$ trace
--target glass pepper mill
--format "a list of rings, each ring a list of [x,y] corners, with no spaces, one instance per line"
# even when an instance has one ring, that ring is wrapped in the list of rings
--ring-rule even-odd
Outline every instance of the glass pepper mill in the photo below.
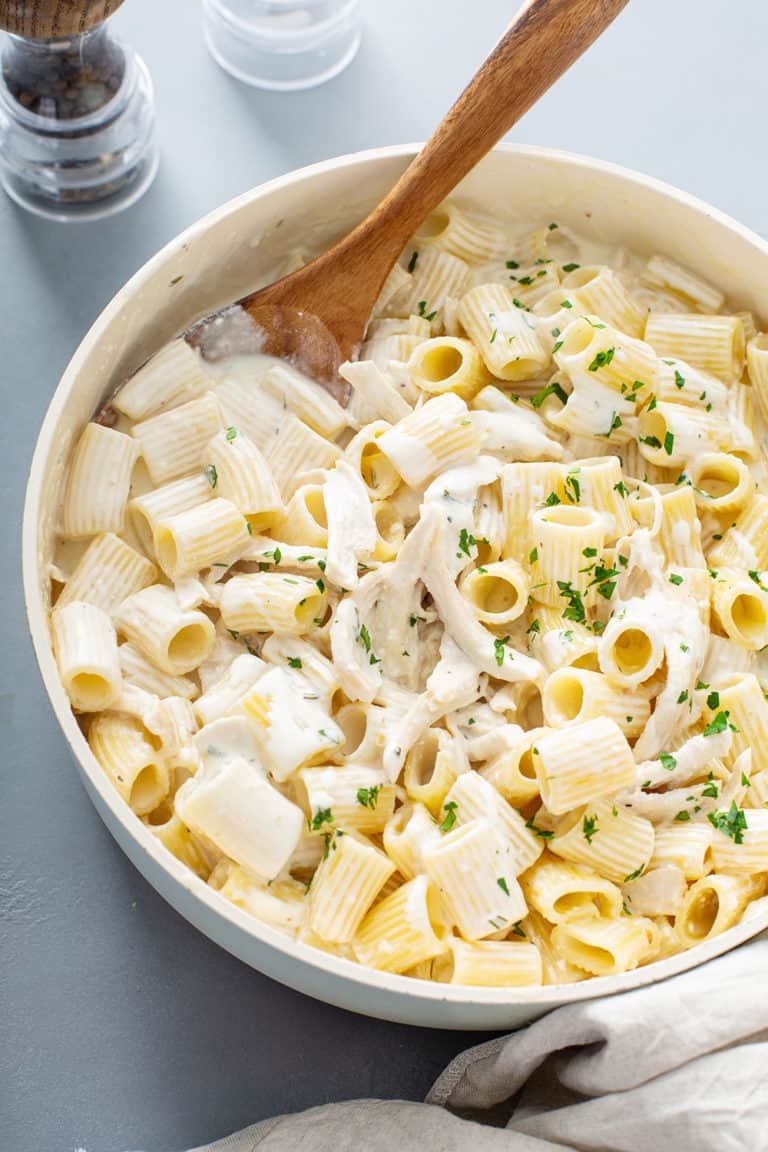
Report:
[[[151,183],[157,167],[152,86],[147,70],[133,50],[112,36],[107,19],[124,0],[38,0],[34,3],[0,0],[0,51],[0,179],[7,193],[20,205],[36,214],[61,220],[94,219],[117,212],[137,200]]]

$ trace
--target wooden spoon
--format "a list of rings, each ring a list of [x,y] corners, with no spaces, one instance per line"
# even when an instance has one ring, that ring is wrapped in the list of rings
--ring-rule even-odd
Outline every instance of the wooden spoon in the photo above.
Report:
[[[357,355],[371,311],[389,272],[413,232],[490,149],[597,38],[625,6],[628,0],[527,0],[505,34],[429,140],[378,207],[341,241],[300,269],[245,298],[240,304],[260,328],[261,351],[293,361],[345,403],[347,387],[336,374],[340,363]],[[209,359],[217,358],[215,350],[206,348],[209,322],[203,321],[189,337]]]

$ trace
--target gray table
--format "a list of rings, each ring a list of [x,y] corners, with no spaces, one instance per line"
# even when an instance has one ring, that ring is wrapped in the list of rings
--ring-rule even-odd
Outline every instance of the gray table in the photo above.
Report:
[[[320,90],[276,96],[244,88],[217,69],[202,46],[197,5],[188,0],[130,0],[115,21],[142,53],[155,79],[162,163],[156,183],[142,202],[120,217],[91,225],[65,227],[31,218],[0,197],[0,376],[3,388],[2,506],[0,712],[0,1147],[1,1152],[118,1152],[129,1147],[164,1152],[207,1141],[269,1114],[357,1096],[420,1098],[450,1056],[479,1037],[402,1027],[352,1016],[289,991],[241,965],[189,927],[149,888],[112,842],[82,790],[44,696],[26,633],[20,586],[18,542],[25,478],[37,430],[57,380],[84,331],[123,281],[165,241],[215,205],[277,174],[337,153],[425,137],[501,32],[515,0],[441,0],[364,0],[367,28],[361,53],[346,73]],[[512,138],[598,155],[652,173],[707,198],[761,232],[768,232],[764,122],[768,93],[764,51],[768,17],[764,0],[636,0],[614,28],[526,118]]]

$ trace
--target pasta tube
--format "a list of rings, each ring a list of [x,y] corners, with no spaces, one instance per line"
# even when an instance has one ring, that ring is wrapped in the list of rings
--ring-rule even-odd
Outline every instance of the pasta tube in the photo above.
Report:
[[[69,469],[63,505],[61,530],[64,537],[81,538],[108,532],[120,533],[122,529],[133,469],[139,454],[138,445],[122,433],[95,423],[89,423],[84,430],[73,453]]]
[[[131,499],[128,505],[128,514],[132,526],[146,552],[153,553],[155,527],[159,521],[196,507],[213,498],[214,491],[207,476],[202,472],[174,481]]]
[[[94,712],[109,708],[120,695],[122,680],[115,629],[108,615],[96,606],[80,601],[73,601],[53,613],[52,622],[54,650],[61,678],[73,707],[79,711]]]
[[[546,680],[542,695],[542,704],[546,723],[554,728],[566,727],[603,717],[613,720],[628,738],[636,737],[642,732],[650,716],[650,703],[646,694],[638,690],[632,692],[612,686],[607,677],[601,673],[580,668],[568,667],[556,670]]]
[[[356,835],[337,832],[330,839],[323,859],[314,875],[310,895],[310,927],[323,939],[336,943],[349,942],[354,938],[363,918],[383,886],[395,870],[391,861],[371,843]]]
[[[477,347],[489,372],[502,380],[524,380],[539,374],[550,360],[550,354],[539,336],[535,321],[526,310],[515,304],[515,297],[504,284],[484,284],[470,290],[461,300],[457,316],[473,344]]]
[[[217,479],[215,494],[233,504],[247,519],[253,532],[262,532],[278,520],[283,510],[282,499],[263,455],[253,442],[233,426],[216,434],[207,445],[206,454],[208,466],[213,468]]]
[[[327,606],[327,593],[322,581],[314,581],[302,576],[287,576],[270,572],[235,576],[224,585],[220,602],[221,615],[228,629],[238,632],[278,631],[299,635],[309,630],[315,620],[322,620]]]
[[[378,447],[389,459],[408,485],[421,488],[438,472],[458,464],[477,453],[480,445],[480,436],[471,421],[465,403],[451,392],[428,401],[420,408],[383,433],[378,439]]]
[[[129,596],[152,583],[157,578],[157,570],[153,564],[113,533],[105,533],[93,538],[55,602],[58,610],[75,601],[84,601],[110,614]]]
[[[503,627],[520,617],[525,610],[528,596],[529,584],[525,571],[519,563],[509,559],[469,569],[460,579],[459,588],[478,620],[493,626]]]
[[[649,820],[635,815],[626,808],[601,800],[562,819],[556,826],[555,836],[549,841],[549,850],[564,859],[588,867],[617,884],[628,883],[628,878],[647,868],[653,854],[655,838],[654,828]]]
[[[364,919],[353,941],[354,954],[360,963],[395,973],[403,972],[438,955],[448,947],[447,932],[443,919],[438,892],[426,876],[421,875],[403,885],[384,900],[374,906]]]
[[[217,563],[231,563],[249,547],[250,539],[247,522],[236,506],[226,499],[216,498],[203,504],[157,522],[154,537],[155,553],[159,564],[170,579],[177,580]]]
[[[523,890],[528,903],[547,920],[554,924],[562,924],[594,917],[609,918],[616,917],[621,913],[622,899],[620,889],[615,885],[589,868],[545,856],[522,879]]]
[[[424,391],[434,394],[453,392],[465,399],[471,398],[490,380],[489,375],[477,350],[471,341],[455,337],[444,336],[423,341],[414,349],[408,361],[408,368],[412,381]]]
[[[712,874],[702,878],[692,885],[684,899],[675,919],[675,929],[681,943],[687,948],[718,935],[736,923],[749,901],[759,894],[751,877]]]
[[[599,718],[558,731],[549,731],[542,735],[533,751],[534,761],[541,794],[547,808],[555,815],[560,815],[575,807],[632,786],[635,781],[635,762],[625,736],[615,721],[608,718]]]
[[[469,986],[516,987],[539,985],[543,982],[542,957],[535,944],[527,941],[469,941],[454,939],[449,952],[433,961],[433,978],[456,985]]]
[[[653,952],[656,941],[656,931],[652,919],[637,917],[620,917],[612,920],[593,919],[556,926],[553,932],[553,942],[567,960],[596,976],[607,976],[631,970],[647,960]]]
[[[180,606],[173,589],[155,583],[126,599],[115,614],[115,623],[118,631],[134,644],[161,670],[173,676],[182,675],[196,668],[206,660],[214,644],[215,628],[208,616],[196,609],[185,610]]]
[[[768,642],[768,595],[756,580],[751,579],[740,569],[720,568],[712,585],[712,606],[717,620],[728,637],[745,648],[760,651]]]
[[[88,742],[94,756],[112,780],[119,794],[139,816],[157,809],[169,791],[169,779],[167,767],[149,738],[149,734],[139,720],[133,717],[106,712],[93,718],[88,730]]]
[[[568,291],[573,290],[577,292],[583,311],[598,317],[609,325],[634,337],[641,337],[645,328],[646,311],[630,294],[614,271],[605,265],[583,266],[570,272],[563,278],[562,287]]]
[[[538,601],[552,606],[572,601],[574,595],[588,604],[595,603],[600,588],[605,596],[610,586],[610,580],[601,583],[596,580],[596,559],[601,555],[605,540],[605,523],[599,513],[592,508],[563,504],[559,504],[531,513],[530,528],[533,550],[531,595]]]
[[[661,357],[680,358],[696,368],[709,372],[726,381],[738,380],[743,370],[745,357],[745,345],[743,325],[739,317],[697,314],[665,313],[653,311],[648,316],[644,338]]]
[[[333,827],[370,834],[381,833],[394,811],[396,788],[385,779],[381,770],[371,767],[347,764],[343,767],[320,767],[302,768],[299,777],[306,791],[308,810],[314,814],[323,810],[330,810]]]
[[[135,421],[140,421],[162,410],[168,409],[196,398],[207,389],[207,384],[200,354],[183,339],[177,339],[168,344],[150,358],[116,393],[112,402],[114,409]]]
[[[423,860],[426,873],[435,884],[451,919],[466,939],[481,939],[501,930],[509,928],[525,916],[526,904],[514,874],[515,865],[509,843],[485,820],[467,822],[424,848]],[[466,883],[469,875],[473,878],[471,884]]]
[[[131,434],[140,444],[141,454],[154,484],[158,485],[205,467],[205,446],[222,425],[221,413],[215,395],[209,392],[199,398],[132,425]],[[208,477],[213,488],[213,474]]]

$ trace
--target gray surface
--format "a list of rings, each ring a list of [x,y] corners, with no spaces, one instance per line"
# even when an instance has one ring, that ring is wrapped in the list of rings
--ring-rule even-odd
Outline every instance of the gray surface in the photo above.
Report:
[[[319,90],[274,96],[243,88],[219,71],[204,52],[193,0],[130,0],[115,20],[148,62],[156,85],[162,164],[156,184],[142,202],[119,218],[96,224],[67,227],[30,218],[0,196],[0,337],[4,443],[0,458],[4,540],[0,563],[2,658],[0,665],[0,1144],[1,1152],[117,1152],[128,1147],[164,1152],[203,1142],[271,1113],[362,1095],[420,1098],[444,1063],[474,1037],[406,1028],[355,1017],[310,1001],[253,973],[191,929],[151,891],[111,841],[82,790],[45,700],[26,633],[21,597],[18,541],[24,482],[38,426],[57,380],[83,332],[122,282],[166,240],[209,209],[252,185],[295,167],[338,153],[424,137],[500,33],[514,5],[511,1],[364,0],[367,26],[363,49],[347,73]],[[701,195],[760,231],[768,232],[764,122],[768,93],[764,56],[768,11],[763,0],[635,0],[619,21],[513,134],[513,138],[598,155],[657,175]]]

